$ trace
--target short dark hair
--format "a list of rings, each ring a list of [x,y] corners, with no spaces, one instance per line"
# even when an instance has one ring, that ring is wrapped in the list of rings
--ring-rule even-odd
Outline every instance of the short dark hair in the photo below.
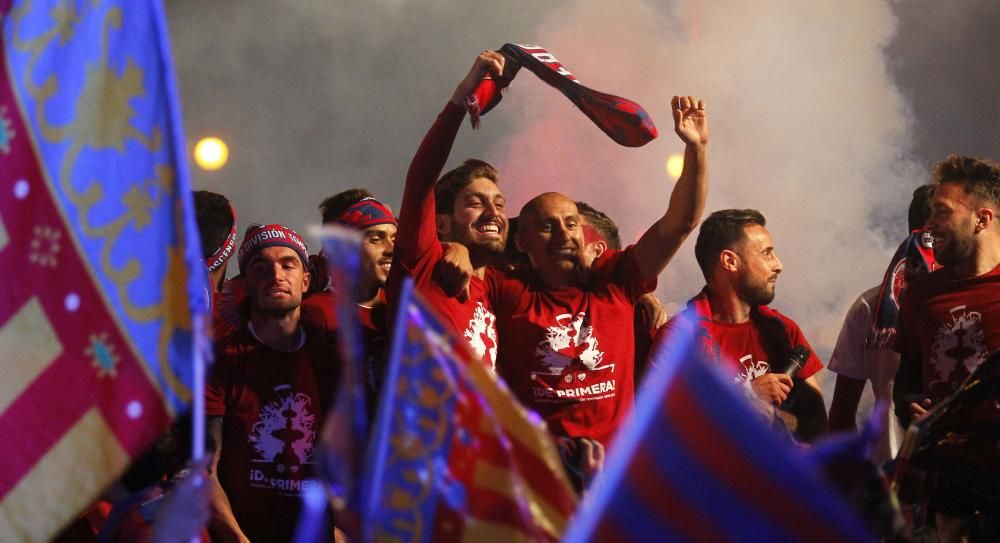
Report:
[[[579,212],[585,219],[587,223],[604,239],[607,244],[609,249],[617,251],[621,250],[621,242],[618,227],[608,215],[596,209],[585,202],[579,201],[576,204]]]
[[[364,198],[374,197],[372,193],[366,189],[360,188],[353,188],[341,192],[327,198],[320,203],[319,208],[321,212],[323,224],[332,223],[344,213],[348,208]]]
[[[208,190],[193,191],[196,218],[201,244],[203,258],[208,259],[223,245],[234,227],[234,216],[229,200],[223,195]]]
[[[990,160],[982,159],[961,155],[951,155],[934,166],[934,179],[936,183],[955,183],[961,185],[976,201],[977,205],[988,203],[1000,206],[1000,164]]]
[[[488,179],[499,185],[499,174],[495,167],[484,161],[476,159],[467,159],[462,165],[446,173],[439,179],[434,188],[435,196],[436,213],[451,215],[454,211],[455,196],[473,180],[480,177]]]
[[[709,278],[717,263],[719,256],[723,250],[735,250],[741,247],[746,240],[745,227],[751,225],[766,226],[766,220],[762,213],[754,209],[727,209],[713,212],[703,222],[700,228],[695,247],[695,256],[705,278]]]
[[[919,187],[914,190],[908,211],[908,227],[910,231],[922,229],[930,217],[930,203],[936,186],[932,184],[927,184]]]

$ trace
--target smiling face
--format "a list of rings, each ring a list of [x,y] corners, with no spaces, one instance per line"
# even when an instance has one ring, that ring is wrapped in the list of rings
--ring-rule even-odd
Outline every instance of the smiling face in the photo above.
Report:
[[[438,215],[437,223],[440,240],[461,243],[468,248],[474,263],[484,258],[488,258],[502,253],[506,244],[508,221],[505,211],[506,201],[497,184],[486,178],[480,177],[472,180],[455,195],[453,208],[451,215]]]
[[[361,256],[362,281],[364,290],[374,290],[384,286],[389,272],[392,258],[397,227],[391,224],[383,224],[369,227],[363,230],[363,236]]]
[[[942,264],[950,267],[962,264],[974,258],[975,254],[976,207],[972,198],[960,184],[944,182],[938,185],[931,200],[931,215],[925,227],[934,235],[934,249],[935,259]]]
[[[737,292],[740,298],[752,306],[766,305],[773,301],[775,294],[777,276],[781,273],[783,266],[774,249],[772,237],[766,227],[755,224],[743,227],[746,238],[742,245],[736,252],[740,260],[740,266],[737,284]]]
[[[574,201],[559,193],[546,193],[534,199],[526,205],[519,216],[519,226],[517,240],[518,248],[527,255],[535,272],[545,285],[565,284],[580,266],[581,251],[584,246],[584,238],[582,220]]]
[[[260,250],[252,256],[246,266],[244,277],[252,310],[274,315],[284,315],[296,310],[300,306],[304,292],[308,289],[311,277],[298,254],[290,248],[281,246],[272,246]]]

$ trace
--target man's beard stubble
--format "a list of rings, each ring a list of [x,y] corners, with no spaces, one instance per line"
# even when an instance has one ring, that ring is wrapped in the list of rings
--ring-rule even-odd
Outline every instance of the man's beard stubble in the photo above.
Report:
[[[775,296],[775,290],[769,289],[766,281],[761,285],[754,285],[746,276],[740,278],[739,287],[739,293],[741,298],[751,306],[756,306],[767,305],[771,303]]]

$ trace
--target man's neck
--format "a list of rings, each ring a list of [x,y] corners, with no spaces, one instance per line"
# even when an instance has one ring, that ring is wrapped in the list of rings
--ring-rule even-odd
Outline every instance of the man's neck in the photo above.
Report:
[[[300,328],[300,310],[297,306],[294,310],[282,314],[262,312],[255,309],[251,309],[251,321],[254,335],[265,345],[275,350],[290,352],[297,349],[302,339],[302,332]]]
[[[711,284],[708,289],[708,298],[712,313],[712,320],[720,322],[737,324],[747,322],[750,317],[751,306],[739,297],[734,287],[727,283],[721,281],[716,284]]]

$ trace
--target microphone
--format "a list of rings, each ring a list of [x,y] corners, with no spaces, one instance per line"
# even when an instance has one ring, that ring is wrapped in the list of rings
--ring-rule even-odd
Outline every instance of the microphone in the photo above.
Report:
[[[794,379],[797,374],[802,368],[809,358],[811,354],[811,350],[806,345],[799,345],[790,354],[784,367],[779,369],[772,368],[773,373],[785,374]]]

